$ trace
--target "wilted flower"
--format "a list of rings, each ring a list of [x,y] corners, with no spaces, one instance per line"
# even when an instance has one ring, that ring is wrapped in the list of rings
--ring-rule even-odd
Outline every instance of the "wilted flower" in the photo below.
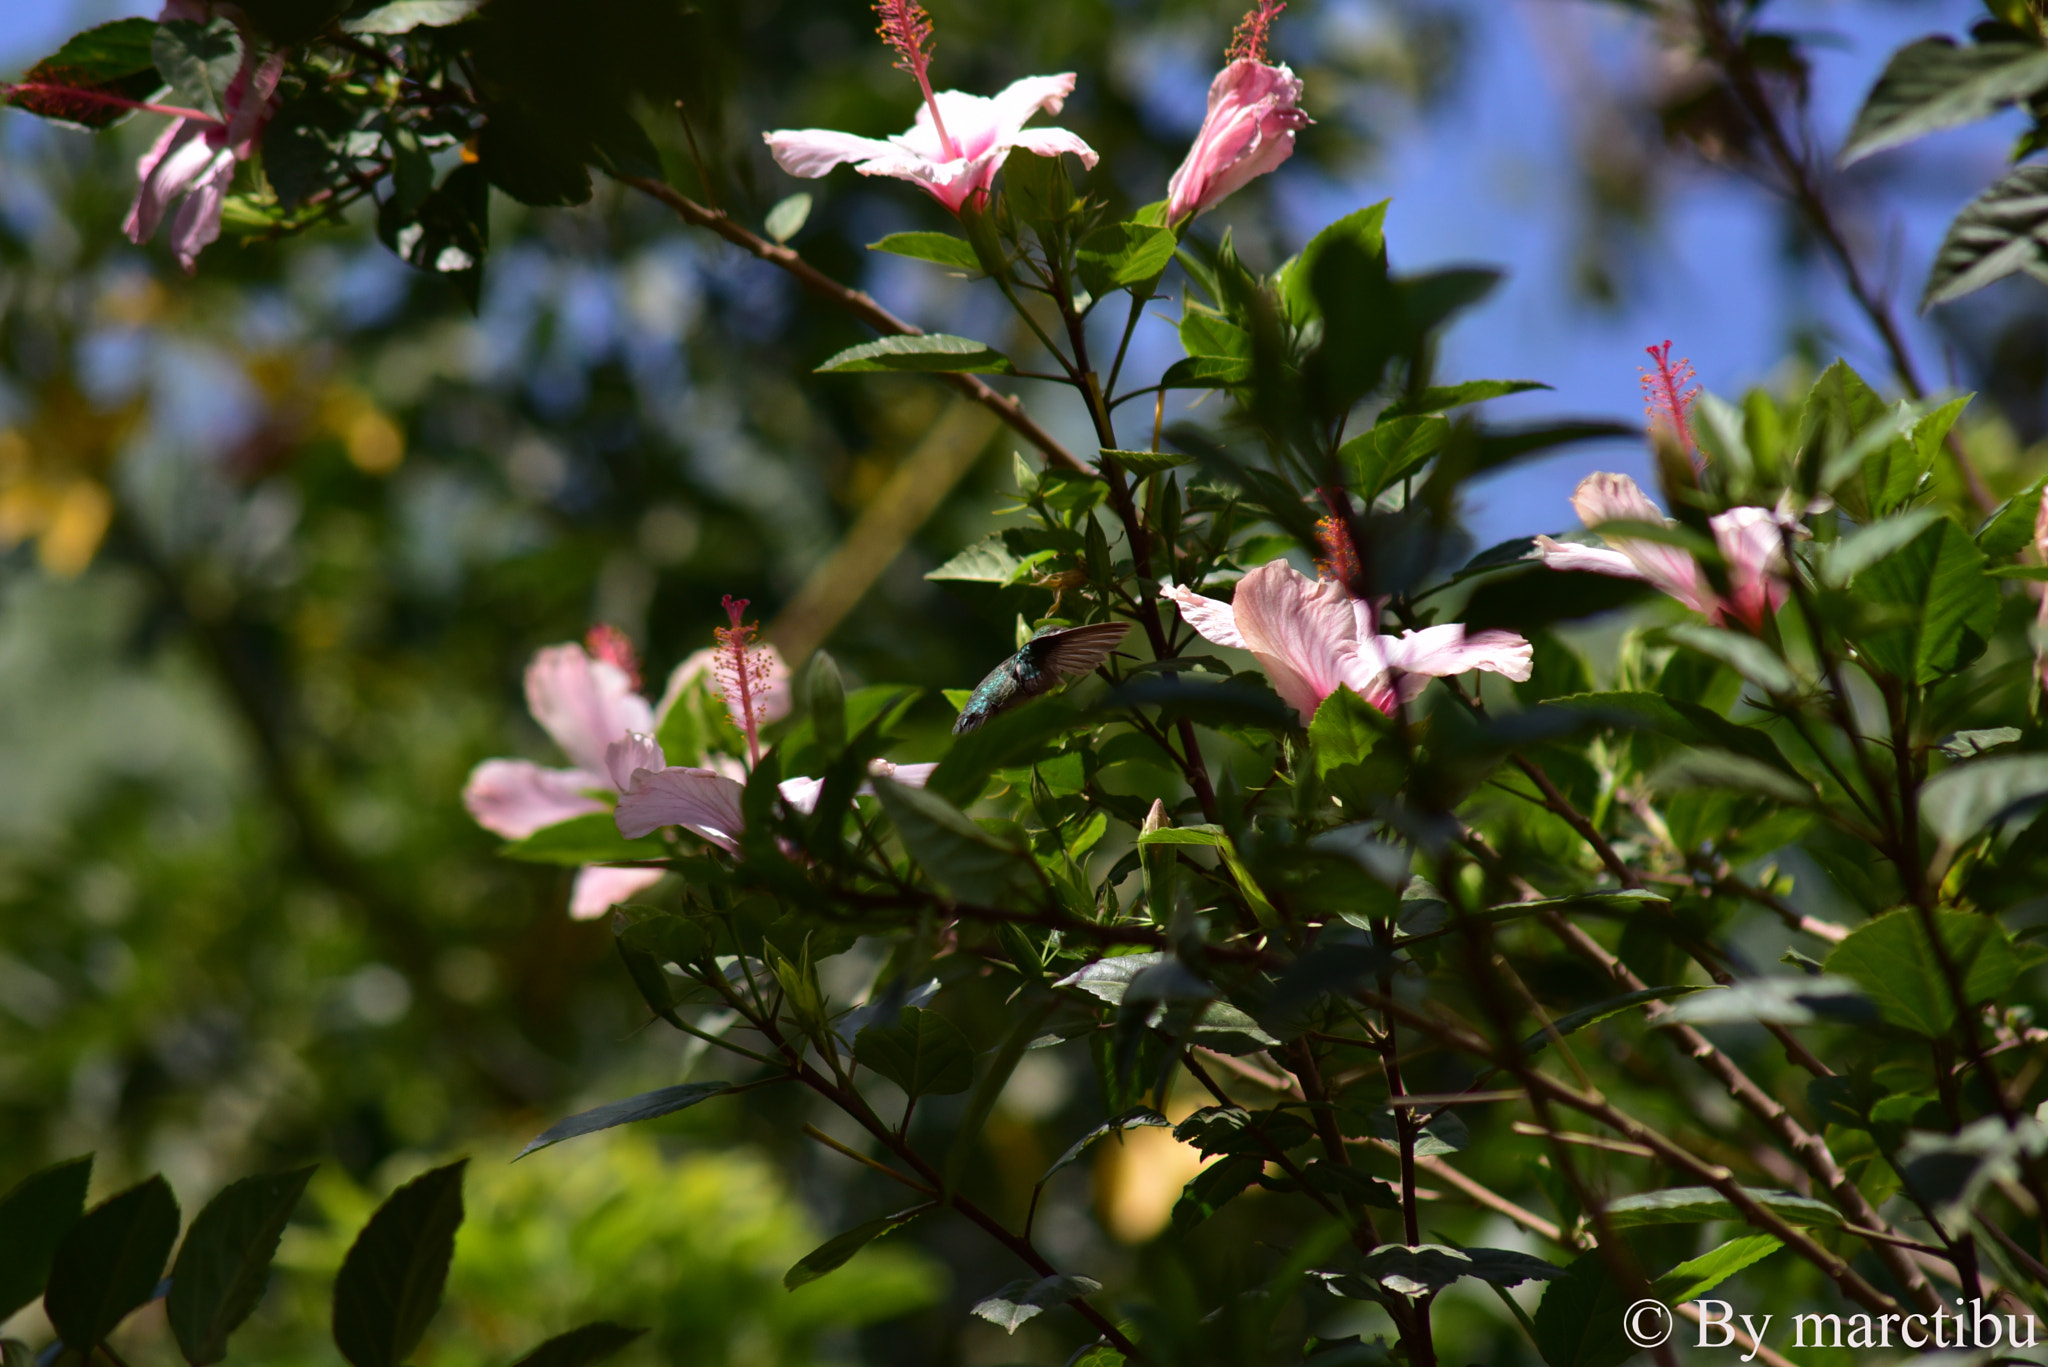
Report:
[[[1606,548],[1564,543],[1538,536],[1535,557],[1553,569],[1595,573],[1647,582],[1718,624],[1731,617],[1754,630],[1784,602],[1786,591],[1783,533],[1805,534],[1789,506],[1777,510],[1744,505],[1713,516],[1708,522],[1727,568],[1728,596],[1725,600],[1712,588],[1694,557],[1682,548],[1618,534],[1604,537]],[[1627,475],[1597,472],[1580,483],[1571,501],[1588,530],[1616,520],[1670,525],[1660,510]]]
[[[1385,714],[1420,693],[1429,679],[1483,669],[1519,682],[1530,677],[1533,647],[1517,634],[1490,629],[1468,637],[1462,624],[1449,624],[1387,637],[1377,633],[1377,608],[1348,596],[1341,582],[1310,579],[1285,562],[1275,560],[1243,577],[1230,604],[1203,597],[1182,586],[1164,586],[1161,594],[1176,603],[1184,621],[1213,644],[1250,651],[1265,670],[1277,693],[1308,725],[1321,701],[1345,685]]]
[[[1016,147],[1049,158],[1072,152],[1088,167],[1096,165],[1097,154],[1075,134],[1060,128],[1025,129],[1024,124],[1038,111],[1057,115],[1077,81],[1073,73],[1022,78],[991,98],[954,91],[933,92],[928,75],[931,36],[929,18],[915,0],[877,0],[881,36],[898,52],[898,67],[914,76],[925,99],[910,130],[883,141],[827,129],[783,130],[763,134],[778,165],[794,176],[817,179],[842,163],[853,163],[860,174],[890,176],[914,182],[956,214],[971,200],[984,200],[1006,156]]]
[[[1169,182],[1167,221],[1175,225],[1201,214],[1256,177],[1273,170],[1292,155],[1296,132],[1312,122],[1297,106],[1304,86],[1285,64],[1273,65],[1266,62],[1269,24],[1286,6],[1273,0],[1261,0],[1240,24],[1226,54],[1227,66],[1212,80],[1204,122],[1186,157]]]
[[[629,766],[621,776],[611,754],[617,743],[637,739],[652,750],[654,767],[661,767],[660,751],[651,738],[668,712],[709,667],[711,652],[701,652],[677,668],[657,709],[636,691],[638,664],[628,640],[614,628],[600,624],[590,632],[585,645],[561,644],[539,650],[526,672],[525,689],[531,715],[571,759],[572,769],[549,769],[524,760],[492,759],[477,765],[465,786],[462,800],[474,820],[494,833],[515,841],[575,817],[606,812],[633,774]],[[580,920],[601,915],[613,904],[660,880],[662,870],[589,865],[577,872],[569,911]],[[787,670],[771,647],[754,647],[765,659],[755,677],[767,681],[753,691],[753,711],[759,725],[788,714]]]
[[[194,272],[198,254],[219,236],[222,208],[238,164],[254,154],[264,128],[277,108],[276,89],[286,59],[281,49],[258,61],[254,37],[244,28],[244,58],[222,95],[222,118],[180,117],[169,126],[137,164],[140,189],[123,228],[138,245],[152,238],[172,201],[185,197],[171,224],[172,250],[186,273]],[[206,0],[167,0],[158,22],[207,20],[212,7]],[[236,14],[232,7],[221,6],[223,13]]]

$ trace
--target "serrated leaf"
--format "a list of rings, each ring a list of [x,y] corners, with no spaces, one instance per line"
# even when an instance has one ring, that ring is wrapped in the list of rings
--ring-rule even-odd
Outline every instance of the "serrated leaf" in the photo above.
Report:
[[[194,1219],[173,1266],[166,1309],[168,1320],[186,1361],[198,1367],[225,1359],[228,1337],[253,1313],[262,1297],[282,1233],[316,1166],[310,1165],[290,1172],[244,1178],[221,1190]]]
[[[0,1240],[0,1323],[42,1294],[57,1247],[84,1212],[94,1157],[89,1154],[52,1164],[24,1178],[0,1198],[0,1229],[8,1232]]]
[[[1983,650],[1997,619],[1999,594],[1984,572],[1986,560],[1969,535],[1955,522],[1944,518],[1855,577],[1850,588],[1859,598],[1888,611],[1884,623],[1860,632],[1856,644],[1868,664],[1907,683],[1930,683],[1974,660]]]
[[[941,1013],[928,1008],[907,1008],[890,1024],[872,1024],[858,1031],[853,1049],[857,1061],[903,1089],[908,1096],[949,1095],[967,1091],[974,1081],[974,1051],[963,1033]]]
[[[1885,914],[1851,932],[1825,959],[1827,971],[1854,979],[1869,994],[1886,1021],[1929,1038],[1943,1037],[1954,1024],[1957,1005],[1917,910],[1899,910]],[[2002,926],[1990,917],[1943,910],[1934,914],[1942,942],[1960,978],[1965,999],[1972,1005],[1997,998],[2011,986],[2021,967]]]
[[[1686,623],[1669,628],[1666,634],[1672,641],[1726,665],[1740,677],[1774,695],[1787,695],[1797,692],[1799,683],[1788,665],[1762,641],[1750,636],[1693,623]]]
[[[568,1139],[629,1123],[656,1118],[680,1111],[727,1090],[730,1085],[723,1082],[701,1082],[666,1087],[600,1106],[564,1119],[528,1143],[515,1157],[514,1161],[538,1150]]]
[[[1261,1176],[1265,1160],[1255,1155],[1234,1155],[1222,1158],[1205,1167],[1187,1183],[1172,1210],[1171,1221],[1175,1233],[1183,1233],[1209,1218],[1229,1202],[1253,1186]]]
[[[1608,1204],[1604,1212],[1615,1229],[1651,1225],[1706,1223],[1712,1221],[1739,1221],[1743,1218],[1731,1200],[1709,1187],[1677,1187],[1619,1198]],[[1835,1227],[1843,1222],[1840,1212],[1827,1203],[1786,1191],[1751,1189],[1746,1194],[1756,1203],[1791,1224],[1813,1227]]]
[[[863,1224],[836,1236],[806,1255],[786,1272],[783,1280],[786,1290],[792,1290],[822,1277],[846,1263],[869,1243],[936,1207],[936,1203],[926,1203]]]
[[[1019,1326],[1046,1309],[1100,1291],[1102,1284],[1082,1276],[1058,1275],[1036,1280],[1026,1278],[1011,1282],[973,1306],[971,1312],[1013,1334]]]
[[[960,552],[939,567],[926,573],[924,579],[932,581],[959,581],[1007,584],[1023,562],[1007,548],[999,537],[992,537]]]
[[[153,20],[137,17],[102,24],[72,36],[53,54],[32,66],[12,87],[0,87],[0,103],[22,108],[43,118],[94,131],[112,127],[134,114],[133,103],[147,101],[165,85],[154,64],[153,43],[158,28]]]
[[[174,20],[158,24],[150,49],[155,67],[182,103],[218,119],[223,116],[226,92],[243,64],[244,39],[234,23],[224,17],[205,22]]]
[[[1167,1127],[1171,1124],[1166,1117],[1147,1107],[1140,1106],[1098,1126],[1086,1133],[1072,1145],[1050,1166],[1039,1180],[1040,1186],[1077,1161],[1094,1143],[1111,1134],[1142,1127]]]
[[[424,27],[443,27],[460,22],[481,8],[483,0],[392,0],[359,17],[341,20],[340,27],[343,32],[355,35],[399,35]]]
[[[1783,1246],[1779,1237],[1769,1234],[1755,1234],[1731,1240],[1698,1257],[1684,1261],[1656,1280],[1652,1287],[1653,1295],[1670,1305],[1675,1305],[1698,1298],[1733,1275],[1766,1258]]]
[[[582,1326],[545,1341],[516,1363],[514,1367],[585,1367],[609,1357],[644,1335],[648,1331],[605,1321],[600,1321]]]
[[[2017,167],[1991,184],[1966,205],[1951,224],[1937,252],[1920,304],[1922,313],[1973,292],[2019,271],[2038,277],[2048,276],[2048,165],[2029,163]]]
[[[337,1275],[333,1295],[333,1336],[344,1358],[355,1367],[402,1367],[422,1338],[439,1307],[453,1253],[456,1233],[463,1219],[462,1183],[467,1159],[428,1171],[394,1191],[371,1217],[350,1248]]]
[[[129,1314],[149,1301],[155,1292],[179,1230],[179,1208],[162,1176],[153,1176],[90,1209],[71,1226],[57,1246],[51,1264],[43,1307],[62,1341],[83,1351],[100,1342]]]
[[[1895,51],[1861,108],[1839,157],[1843,166],[1942,129],[1957,127],[1983,119],[2005,105],[2026,98],[2048,86],[2048,51],[2032,43],[1996,42],[1960,47],[1944,37],[1929,37]]]
[[[914,372],[919,373],[1015,373],[1010,360],[977,340],[946,334],[920,334],[887,337],[841,351],[817,367],[816,373]]]

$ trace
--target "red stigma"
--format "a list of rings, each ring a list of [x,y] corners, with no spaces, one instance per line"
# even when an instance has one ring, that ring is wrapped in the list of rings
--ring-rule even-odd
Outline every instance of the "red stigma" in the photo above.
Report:
[[[1317,521],[1316,528],[1318,546],[1322,553],[1314,562],[1319,574],[1348,586],[1357,580],[1360,572],[1360,563],[1347,526],[1335,516],[1325,516]]]
[[[598,623],[591,627],[585,637],[585,648],[594,659],[613,665],[627,676],[631,688],[638,691],[642,681],[640,661],[630,640],[622,630],[608,623]]]
[[[1669,432],[1697,471],[1703,468],[1704,460],[1693,438],[1691,427],[1691,410],[1701,392],[1692,363],[1682,357],[1674,364],[1671,360],[1672,341],[1666,340],[1659,346],[1646,347],[1646,352],[1655,363],[1655,371],[1641,371],[1648,421],[1653,433],[1660,428]]]
[[[714,630],[717,647],[715,672],[733,724],[746,736],[752,761],[757,764],[760,758],[758,706],[772,681],[773,667],[769,651],[754,644],[757,626],[742,619],[750,601],[727,595],[721,600],[732,625]]]
[[[1226,53],[1226,62],[1250,60],[1262,63],[1267,62],[1270,28],[1273,22],[1286,7],[1284,0],[1260,0],[1254,9],[1248,12],[1235,29]]]

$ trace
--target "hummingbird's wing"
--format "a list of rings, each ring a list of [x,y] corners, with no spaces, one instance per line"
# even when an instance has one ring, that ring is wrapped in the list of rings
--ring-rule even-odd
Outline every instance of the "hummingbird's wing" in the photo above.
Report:
[[[1044,670],[1069,679],[1092,671],[1104,661],[1128,632],[1130,624],[1125,621],[1087,625],[1046,633],[1034,639],[1032,643]]]

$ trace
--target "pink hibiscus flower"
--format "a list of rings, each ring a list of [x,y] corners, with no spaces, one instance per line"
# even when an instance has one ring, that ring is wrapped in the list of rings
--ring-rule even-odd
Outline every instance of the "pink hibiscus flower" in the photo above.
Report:
[[[1377,607],[1351,598],[1335,579],[1312,580],[1278,559],[1244,576],[1229,604],[1205,597],[1182,586],[1162,586],[1162,595],[1175,602],[1184,621],[1211,643],[1249,651],[1264,669],[1277,692],[1307,726],[1322,701],[1344,685],[1385,714],[1420,693],[1430,679],[1482,669],[1519,682],[1530,676],[1533,647],[1515,633],[1491,630],[1468,636],[1462,624],[1448,624],[1388,637],[1377,633]]]
[[[1313,122],[1298,108],[1304,85],[1285,64],[1273,65],[1266,61],[1269,25],[1286,6],[1273,0],[1262,0],[1241,23],[1226,54],[1227,66],[1212,80],[1204,122],[1186,157],[1169,182],[1167,221],[1176,225],[1200,215],[1256,177],[1272,171],[1292,155],[1296,133]]]

